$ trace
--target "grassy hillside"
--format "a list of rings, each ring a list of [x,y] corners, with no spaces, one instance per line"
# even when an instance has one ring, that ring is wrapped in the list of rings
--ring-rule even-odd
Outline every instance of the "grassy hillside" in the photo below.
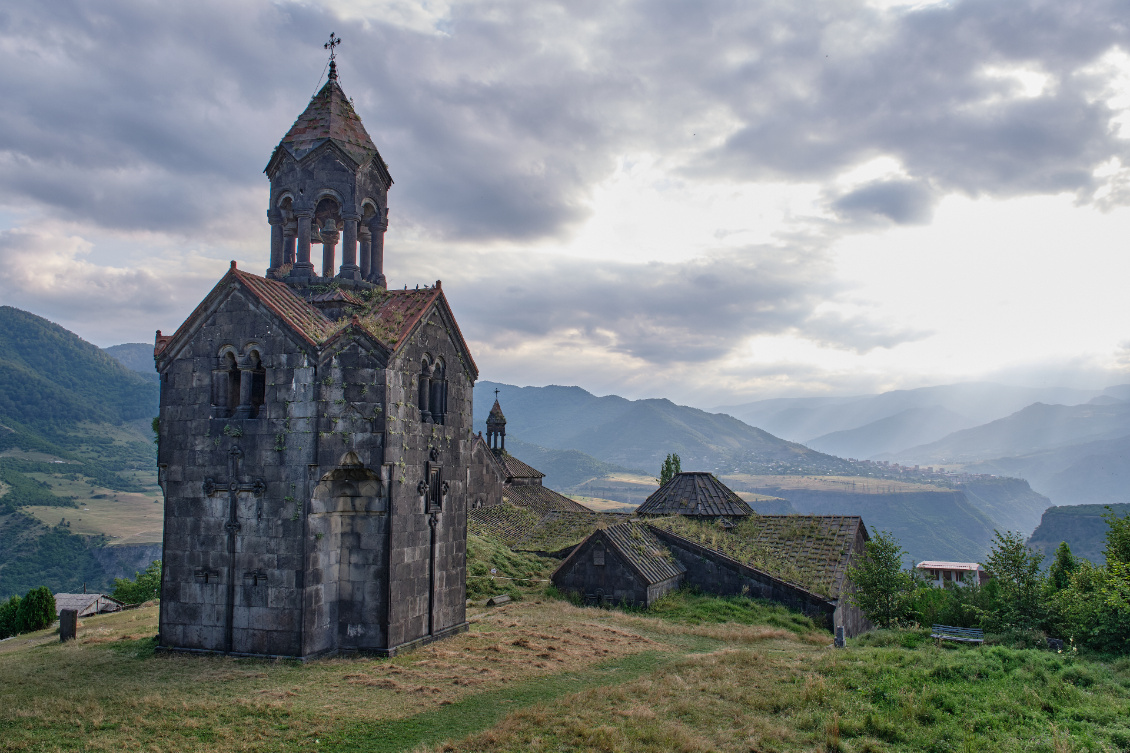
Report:
[[[1055,550],[1061,542],[1066,541],[1076,556],[1082,557],[1100,565],[1106,563],[1103,554],[1108,526],[1102,515],[1108,511],[1106,505],[1052,506],[1044,512],[1041,522],[1029,538],[1028,545],[1035,550],[1044,554],[1050,563]],[[1130,503],[1108,506],[1120,517],[1130,515]]]
[[[128,369],[135,372],[152,381],[157,381],[159,376],[155,369],[153,353],[154,347],[152,343],[127,343],[104,348],[105,352],[113,357]]]
[[[105,587],[118,572],[106,572],[95,551],[105,543],[142,539],[160,539],[160,524],[153,525],[151,512],[138,516],[137,500],[160,498],[155,483],[155,455],[150,423],[157,410],[159,384],[127,369],[113,357],[61,327],[35,315],[6,306],[0,308],[0,513],[6,522],[0,528],[0,598],[43,584],[57,591],[82,587],[83,582],[96,589]],[[134,530],[143,518],[146,533]],[[122,507],[110,506],[117,494]]]
[[[0,745],[6,750],[113,751],[129,750],[256,751],[638,751],[646,753],[725,751],[992,751],[1122,750],[1130,746],[1130,661],[1106,663],[1070,655],[1005,648],[936,647],[922,632],[878,633],[832,651],[829,636],[798,615],[753,601],[675,594],[644,614],[581,607],[542,598],[494,609],[470,609],[470,632],[391,660],[352,656],[306,663],[153,655],[156,607],[82,620],[78,641],[62,646],[49,630],[0,642]]]

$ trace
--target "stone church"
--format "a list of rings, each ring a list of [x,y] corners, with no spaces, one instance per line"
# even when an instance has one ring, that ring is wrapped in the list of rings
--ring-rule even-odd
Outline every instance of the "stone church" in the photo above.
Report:
[[[439,283],[390,290],[382,270],[391,173],[338,82],[332,61],[328,80],[273,151],[265,171],[269,179],[270,267],[263,277],[232,267],[172,336],[156,333],[155,358],[161,386],[158,462],[166,502],[159,647],[166,650],[286,657],[312,657],[353,650],[388,655],[465,630],[466,527],[472,446],[472,389],[478,371]],[[314,245],[322,246],[320,270],[310,260]]]

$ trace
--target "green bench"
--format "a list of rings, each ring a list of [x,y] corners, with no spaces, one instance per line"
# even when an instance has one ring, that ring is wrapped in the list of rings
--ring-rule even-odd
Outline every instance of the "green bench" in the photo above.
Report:
[[[965,628],[934,624],[932,628],[931,638],[937,639],[940,645],[941,641],[945,640],[949,640],[967,643],[983,644],[984,640],[982,629],[970,628]]]

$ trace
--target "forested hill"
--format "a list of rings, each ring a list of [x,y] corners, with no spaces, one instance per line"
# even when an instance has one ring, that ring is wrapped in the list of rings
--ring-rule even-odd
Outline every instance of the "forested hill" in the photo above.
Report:
[[[131,420],[151,418],[156,415],[159,395],[158,384],[129,370],[113,357],[64,328],[36,315],[4,305],[0,310],[0,417],[0,423],[20,434],[36,435],[54,442],[68,436],[79,422],[120,424]]]
[[[483,381],[474,386],[475,429],[482,430],[498,389],[509,435],[548,449],[578,450],[606,463],[653,473],[670,451],[681,455],[684,468],[728,472],[850,472],[856,467],[849,462],[779,438],[725,414],[710,413],[663,399],[630,400],[617,396],[598,397],[576,386],[519,387]]]

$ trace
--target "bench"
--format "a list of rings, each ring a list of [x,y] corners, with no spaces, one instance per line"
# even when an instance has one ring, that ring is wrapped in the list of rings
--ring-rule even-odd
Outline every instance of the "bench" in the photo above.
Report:
[[[939,643],[943,640],[949,640],[967,643],[983,644],[984,640],[982,629],[970,628],[965,628],[934,624],[932,628],[931,638],[937,639]]]

